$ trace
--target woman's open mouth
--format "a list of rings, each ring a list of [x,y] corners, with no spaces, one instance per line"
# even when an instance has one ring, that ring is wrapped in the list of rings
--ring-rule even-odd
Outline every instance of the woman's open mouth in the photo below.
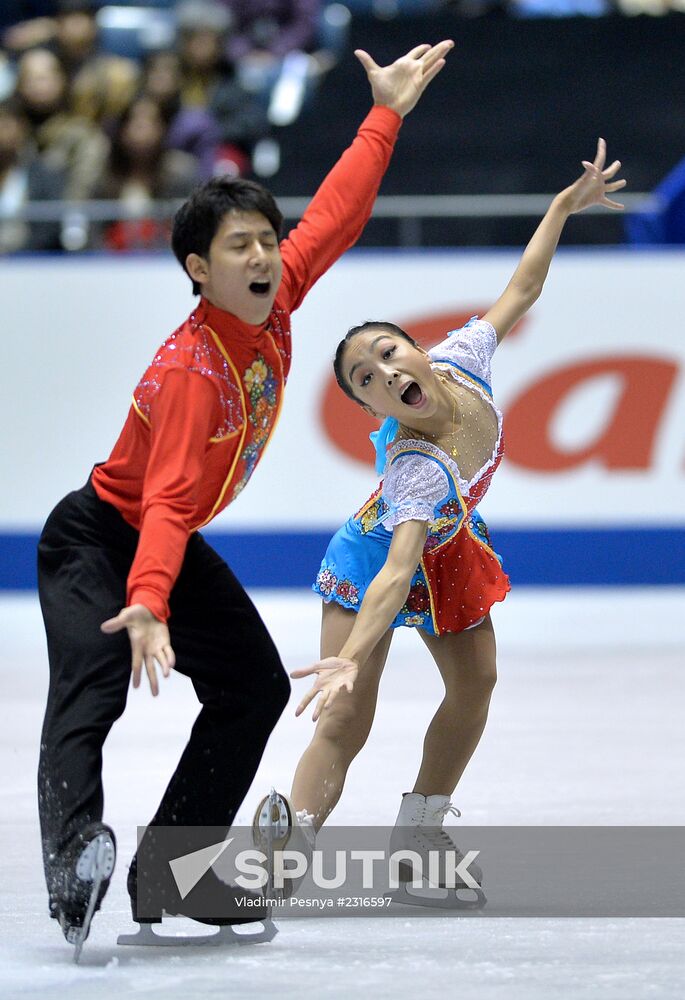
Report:
[[[248,289],[254,294],[261,297],[265,297],[269,294],[271,283],[269,280],[264,279],[251,282]]]
[[[402,391],[400,397],[404,404],[415,408],[423,403],[424,399],[424,395],[418,383],[412,380]]]

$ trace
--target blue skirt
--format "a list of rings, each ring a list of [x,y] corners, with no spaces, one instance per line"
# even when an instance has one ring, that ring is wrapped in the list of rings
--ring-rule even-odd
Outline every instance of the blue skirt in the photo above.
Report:
[[[368,586],[385,564],[393,534],[380,524],[363,533],[361,521],[351,517],[336,533],[330,541],[312,589],[328,603],[334,601],[344,607],[358,612]],[[392,629],[401,626],[421,628],[429,634],[437,634],[431,608],[430,590],[422,565],[419,565],[414,573],[406,601],[391,624]],[[483,544],[489,545],[486,526],[475,509],[469,516],[469,529]],[[455,553],[455,573],[463,569],[457,558],[460,542],[461,530],[449,544]]]

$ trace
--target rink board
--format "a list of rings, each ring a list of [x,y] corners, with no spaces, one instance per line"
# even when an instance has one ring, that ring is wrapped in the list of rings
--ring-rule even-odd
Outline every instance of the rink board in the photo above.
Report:
[[[685,582],[682,553],[685,536],[685,395],[682,376],[685,348],[680,330],[684,252],[618,250],[559,251],[542,297],[519,328],[498,348],[493,367],[494,395],[504,411],[507,456],[481,509],[515,584],[675,584]],[[5,441],[5,481],[0,503],[0,587],[25,590],[35,585],[35,542],[42,523],[57,499],[86,480],[91,464],[106,457],[123,423],[133,387],[160,342],[182,321],[194,304],[186,280],[169,257],[93,258],[26,258],[2,262],[7,331],[0,397],[4,427],[13,429]],[[279,425],[248,490],[206,532],[249,586],[303,586],[312,579],[331,531],[359,507],[377,483],[367,433],[374,425],[332,385],[331,358],[336,342],[349,325],[368,318],[387,318],[402,325],[428,346],[475,313],[483,313],[505,284],[517,262],[518,253],[465,251],[381,252],[353,251],[320,281],[294,319],[294,364]]]

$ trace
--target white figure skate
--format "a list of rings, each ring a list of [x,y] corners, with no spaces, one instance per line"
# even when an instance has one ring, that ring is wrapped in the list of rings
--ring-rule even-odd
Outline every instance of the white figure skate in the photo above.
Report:
[[[253,837],[256,848],[266,854],[267,860],[268,879],[264,890],[266,898],[284,900],[292,897],[306,875],[283,879],[283,886],[276,884],[274,858],[274,853],[286,850],[298,851],[305,857],[308,871],[310,866],[315,844],[316,832],[313,824],[314,816],[302,810],[296,812],[285,795],[272,789],[269,795],[263,798],[257,807],[253,821]]]
[[[482,871],[469,856],[462,853],[442,825],[448,813],[460,816],[459,812],[445,795],[424,795],[405,792],[390,843],[391,855],[401,851],[407,854],[406,859],[399,859],[398,870],[400,887],[391,895],[394,902],[446,909],[481,909],[487,901],[482,889],[483,878]],[[409,886],[414,889],[430,889],[427,893],[411,893]]]

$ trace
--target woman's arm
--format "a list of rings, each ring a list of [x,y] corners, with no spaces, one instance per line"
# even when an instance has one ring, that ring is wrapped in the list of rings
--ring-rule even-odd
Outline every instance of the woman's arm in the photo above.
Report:
[[[363,665],[402,607],[408,595],[412,578],[420,562],[426,539],[427,525],[425,521],[411,520],[403,522],[394,528],[393,536],[386,561],[383,567],[368,587],[351,633],[340,652],[339,656]]]
[[[594,163],[583,161],[584,173],[576,182],[556,196],[528,245],[515,272],[505,290],[498,300],[482,318],[491,323],[497,334],[498,343],[530,308],[540,295],[563,228],[569,215],[579,212],[593,204],[600,204],[619,211],[624,206],[609,199],[607,195],[625,186],[626,180],[612,180],[621,166],[620,161],[615,161],[605,170],[606,150],[605,140],[600,138]]]
[[[386,562],[367,589],[351,633],[337,657],[328,657],[307,668],[293,671],[290,677],[301,678],[314,674],[318,675],[313,687],[300,703],[296,711],[298,717],[316,696],[320,695],[312,718],[316,721],[325,707],[331,703],[342,688],[351,692],[358,673],[379,641],[391,624],[407,598],[412,578],[421,559],[428,526],[426,521],[408,520],[395,527]]]

